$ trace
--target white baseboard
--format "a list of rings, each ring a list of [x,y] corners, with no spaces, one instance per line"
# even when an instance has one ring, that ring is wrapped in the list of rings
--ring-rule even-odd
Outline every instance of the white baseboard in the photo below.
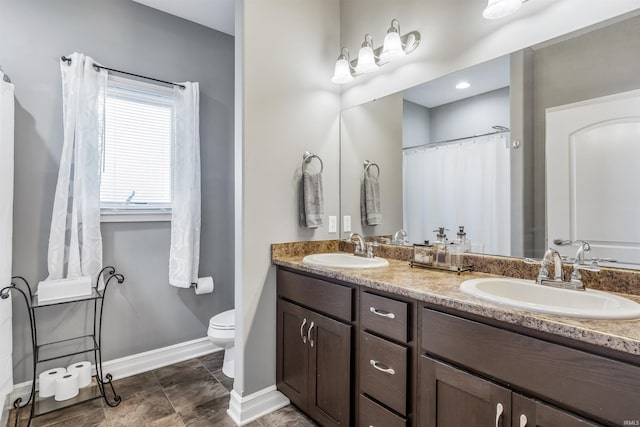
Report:
[[[277,390],[275,385],[274,385],[246,396],[240,396],[234,389],[231,393],[229,408],[226,412],[238,426],[243,426],[267,414],[286,406],[290,403],[289,399]]]
[[[103,362],[103,370],[104,374],[110,373],[114,379],[120,379],[156,369],[190,359],[223,350],[222,348],[216,346],[206,337],[197,339],[165,347],[112,360]],[[31,391],[32,382],[28,381],[14,385],[14,390],[4,404],[3,408],[8,408],[17,398],[28,399]],[[95,365],[92,372],[95,374]],[[36,380],[36,390],[38,387]],[[1,427],[6,424],[0,424]]]

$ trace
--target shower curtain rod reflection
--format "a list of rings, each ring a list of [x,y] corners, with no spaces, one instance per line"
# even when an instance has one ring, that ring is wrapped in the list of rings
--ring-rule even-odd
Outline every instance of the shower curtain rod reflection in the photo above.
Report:
[[[446,145],[465,140],[469,140],[481,137],[510,132],[509,128],[504,127],[500,126],[495,126],[493,127],[499,130],[492,132],[452,139],[435,142],[431,142],[427,143],[403,148],[402,151],[409,150],[419,148],[428,148],[441,146]]]
[[[185,86],[181,84],[168,81],[166,81],[132,73],[95,64],[94,63],[94,68],[98,71],[102,69],[117,73],[136,77],[144,79],[153,81],[164,84],[180,87],[180,89],[185,89]],[[61,60],[68,63],[68,65],[72,65],[71,64],[72,59],[65,56],[61,56]]]

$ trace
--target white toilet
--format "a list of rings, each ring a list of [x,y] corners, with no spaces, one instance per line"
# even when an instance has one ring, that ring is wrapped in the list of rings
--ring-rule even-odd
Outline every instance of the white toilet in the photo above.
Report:
[[[235,355],[234,354],[235,328],[235,310],[232,309],[216,315],[210,319],[208,331],[208,337],[215,346],[224,348],[225,351],[222,371],[227,377],[234,378]]]

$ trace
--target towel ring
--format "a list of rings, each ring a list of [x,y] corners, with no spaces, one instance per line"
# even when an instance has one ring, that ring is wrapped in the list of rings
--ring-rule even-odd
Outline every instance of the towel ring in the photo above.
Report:
[[[321,168],[320,171],[321,174],[323,171],[323,162],[322,160],[317,154],[306,151],[303,156],[303,173],[305,170],[305,165],[311,162],[313,158],[315,158],[319,160]]]
[[[369,170],[373,165],[377,170],[377,174],[376,179],[379,178],[380,174],[380,169],[377,163],[372,162],[368,160],[364,160],[363,165],[365,170],[365,174],[369,174]]]

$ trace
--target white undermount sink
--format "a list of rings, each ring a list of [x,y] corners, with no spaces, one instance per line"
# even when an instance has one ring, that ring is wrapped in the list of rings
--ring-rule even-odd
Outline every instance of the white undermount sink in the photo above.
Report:
[[[386,267],[390,264],[386,259],[377,257],[371,258],[361,257],[346,253],[321,253],[305,256],[302,261],[305,264],[318,267],[335,268],[356,269],[377,268]]]
[[[472,279],[464,281],[460,286],[461,291],[487,301],[528,311],[570,317],[589,319],[631,319],[640,318],[640,304],[626,298],[606,292],[588,289],[584,291],[579,291],[556,288],[537,284],[533,281],[517,279],[486,278],[488,279]]]

